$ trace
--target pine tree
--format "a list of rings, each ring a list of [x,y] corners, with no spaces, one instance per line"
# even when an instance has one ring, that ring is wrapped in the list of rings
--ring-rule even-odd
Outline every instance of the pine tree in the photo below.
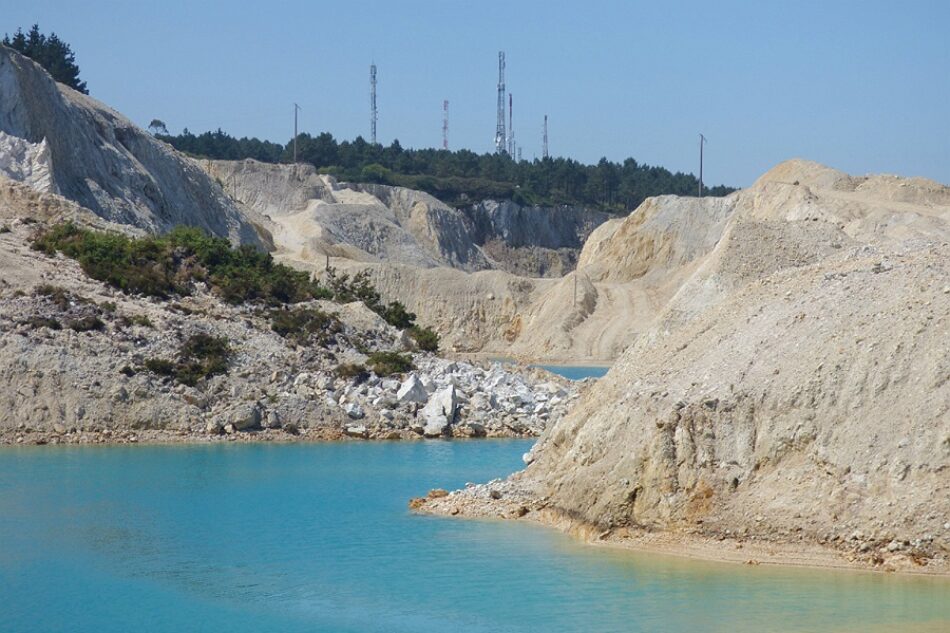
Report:
[[[68,44],[62,40],[54,33],[46,36],[40,32],[38,25],[34,24],[27,35],[20,29],[11,37],[7,34],[2,41],[3,45],[18,51],[41,65],[57,81],[65,84],[84,94],[88,94],[88,90],[85,82],[79,79],[79,68],[75,61],[75,56]]]

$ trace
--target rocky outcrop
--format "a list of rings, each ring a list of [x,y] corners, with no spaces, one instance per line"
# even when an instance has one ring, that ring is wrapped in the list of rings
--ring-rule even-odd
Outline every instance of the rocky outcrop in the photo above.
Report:
[[[579,524],[603,534],[664,532],[711,539],[822,547],[848,563],[882,568],[950,570],[950,346],[950,208],[947,188],[931,182],[890,177],[854,178],[811,163],[795,160],[772,171],[751,188],[719,201],[654,200],[596,242],[599,254],[614,253],[615,267],[590,258],[595,277],[642,280],[669,266],[691,271],[610,371],[567,416],[548,430],[526,459],[528,467],[496,490],[508,499],[497,510],[509,516],[517,506],[546,517],[546,522]],[[679,218],[684,234],[661,240],[640,230],[676,208],[706,217]],[[493,512],[486,488],[459,492],[444,508],[464,512],[469,504]]]
[[[179,224],[194,225],[241,243],[262,244],[262,237],[213,180],[191,161],[137,127],[129,120],[95,100],[54,81],[39,65],[10,49],[0,46],[0,156],[0,174],[24,182],[40,191],[57,193],[111,222],[129,225],[154,232],[167,230]]]
[[[510,201],[497,202],[489,200],[461,209],[474,228],[474,239],[498,269],[526,277],[561,277],[575,268],[580,251],[592,231],[609,219],[606,213],[578,207],[566,206],[552,207],[522,206]]]
[[[321,265],[326,256],[364,262],[410,265],[422,268],[448,267],[469,272],[500,269],[526,277],[555,277],[573,269],[586,236],[609,217],[603,213],[575,207],[523,207],[511,202],[483,202],[464,209],[454,209],[423,192],[387,185],[342,183],[329,176],[321,175],[310,165],[271,165],[249,160],[241,161],[201,161],[201,165],[244,209],[271,219],[277,242],[288,254],[289,259]]]

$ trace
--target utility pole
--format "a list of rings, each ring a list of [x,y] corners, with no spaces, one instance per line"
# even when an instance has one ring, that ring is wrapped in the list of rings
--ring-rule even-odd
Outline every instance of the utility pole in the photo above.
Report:
[[[294,132],[293,155],[293,161],[295,165],[297,162],[297,148],[298,126],[298,111],[301,110],[300,106],[296,103],[294,103]]]
[[[443,104],[443,125],[442,129],[443,141],[443,150],[448,150],[449,146],[448,144],[449,122],[449,101],[444,99]]]
[[[548,116],[546,113],[544,116],[543,133],[543,137],[542,158],[545,159],[549,158],[548,131]]]
[[[700,158],[699,181],[699,197],[702,198],[703,196],[703,150],[705,143],[706,145],[707,140],[701,132],[700,135]]]

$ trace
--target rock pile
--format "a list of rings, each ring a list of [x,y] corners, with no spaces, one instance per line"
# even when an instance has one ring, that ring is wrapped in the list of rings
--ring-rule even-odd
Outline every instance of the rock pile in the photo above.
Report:
[[[386,437],[406,430],[423,437],[485,437],[538,435],[551,419],[556,419],[565,414],[569,405],[577,396],[575,387],[561,378],[513,371],[496,363],[486,366],[447,360],[439,357],[418,355],[416,361],[417,369],[400,380],[372,375],[363,381],[349,381],[342,385],[326,375],[320,377],[306,376],[307,381],[316,380],[325,387],[327,405],[339,407],[353,422],[346,426],[347,435],[366,437]]]

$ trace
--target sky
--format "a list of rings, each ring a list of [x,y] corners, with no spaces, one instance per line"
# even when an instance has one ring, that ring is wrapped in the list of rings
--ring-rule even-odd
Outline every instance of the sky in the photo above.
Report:
[[[443,98],[450,101],[449,147],[492,152],[496,120],[498,50],[507,52],[507,90],[514,95],[514,135],[527,160],[541,155],[543,116],[548,114],[550,154],[590,162],[630,158],[676,171],[697,172],[699,132],[706,136],[704,181],[745,187],[778,162],[795,157],[811,159],[854,174],[887,172],[950,181],[950,0],[701,1],[420,1],[250,2],[46,0],[0,0],[0,32],[11,32],[38,22],[43,32],[54,31],[72,46],[91,94],[144,127],[155,117],[165,122],[172,133],[215,129],[284,143],[293,136],[293,102],[300,104],[299,129],[315,134],[327,130],[339,139],[369,138],[369,65],[378,65],[379,143],[398,139],[404,147],[441,147]]]

